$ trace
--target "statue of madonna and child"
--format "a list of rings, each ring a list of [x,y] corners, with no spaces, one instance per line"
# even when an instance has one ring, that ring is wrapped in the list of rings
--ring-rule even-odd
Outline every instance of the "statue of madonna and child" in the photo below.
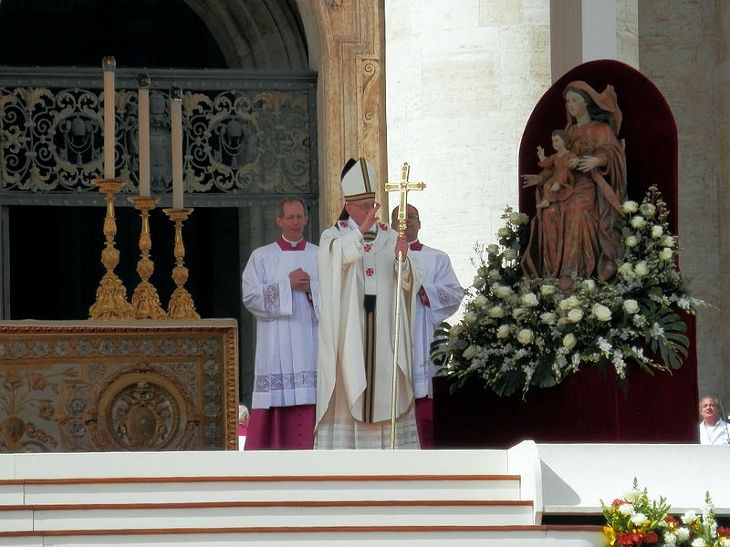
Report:
[[[561,288],[568,291],[574,278],[596,278],[608,282],[615,276],[621,245],[621,235],[615,227],[617,218],[624,215],[622,206],[627,190],[624,148],[618,138],[622,117],[613,87],[609,85],[600,94],[584,81],[572,81],[563,91],[568,124],[565,129],[553,131],[552,138],[555,154],[546,157],[542,147],[538,147],[539,166],[544,170],[538,174],[523,175],[523,187],[536,186],[536,213],[531,225],[529,242],[522,258],[523,271],[530,277],[557,279]]]
[[[583,80],[571,81],[562,91],[568,125],[551,132],[554,154],[547,155],[541,146],[536,149],[541,173],[522,175],[523,188],[536,188],[536,211],[526,231],[527,215],[507,210],[503,216],[507,223],[498,232],[498,242],[487,246],[480,255],[474,285],[468,289],[463,319],[455,325],[442,324],[431,354],[433,362],[443,367],[440,374],[452,379],[456,387],[475,375],[499,395],[524,394],[532,387],[552,387],[587,364],[613,367],[619,380],[625,380],[628,362],[635,362],[644,370],[670,370],[680,367],[689,350],[689,340],[678,310],[692,313],[700,301],[690,297],[676,265],[676,239],[670,232],[667,207],[655,185],[649,188],[642,204],[627,199],[626,159],[623,142],[618,137],[623,119],[613,86],[609,85],[600,93]]]

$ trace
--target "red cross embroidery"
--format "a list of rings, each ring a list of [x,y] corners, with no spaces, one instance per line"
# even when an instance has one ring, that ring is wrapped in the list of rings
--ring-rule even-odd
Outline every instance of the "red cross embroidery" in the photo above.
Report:
[[[370,244],[365,244],[363,248],[364,248],[364,252],[371,252],[372,248],[372,245]]]
[[[346,228],[348,227],[348,223],[345,221],[339,221],[339,224],[340,228]]]
[[[369,267],[365,269],[365,274],[367,277],[371,277],[375,275],[375,271],[374,268],[370,267]]]

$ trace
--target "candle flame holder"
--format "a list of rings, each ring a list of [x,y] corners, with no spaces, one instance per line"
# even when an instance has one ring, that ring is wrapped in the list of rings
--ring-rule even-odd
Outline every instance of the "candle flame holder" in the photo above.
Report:
[[[133,307],[127,300],[126,290],[120,278],[114,273],[114,269],[118,265],[120,252],[115,247],[114,239],[117,231],[114,210],[114,195],[118,193],[125,183],[119,179],[94,179],[93,182],[105,196],[106,202],[106,214],[103,227],[103,232],[106,239],[105,246],[101,254],[101,261],[106,270],[96,291],[96,301],[89,309],[90,319],[109,320],[124,320],[133,318]]]
[[[136,270],[141,280],[134,291],[131,302],[134,312],[134,319],[159,319],[164,318],[168,315],[161,307],[158,293],[156,289],[149,281],[154,269],[154,263],[150,258],[150,251],[152,247],[151,233],[149,227],[149,211],[155,208],[158,198],[137,196],[128,199],[141,214],[141,229],[139,241],[139,246],[141,257],[138,262]]]
[[[191,294],[183,287],[188,278],[188,270],[184,265],[185,250],[182,235],[182,224],[194,210],[191,208],[170,208],[162,210],[174,223],[175,229],[174,255],[176,260],[176,264],[172,272],[172,277],[177,287],[173,292],[168,307],[168,311],[167,315],[168,319],[200,319],[200,315],[196,312],[194,303]]]

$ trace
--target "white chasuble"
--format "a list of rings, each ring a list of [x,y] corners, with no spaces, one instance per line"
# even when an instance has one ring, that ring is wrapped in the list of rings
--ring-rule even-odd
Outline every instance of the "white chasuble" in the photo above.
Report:
[[[318,318],[317,245],[301,242],[290,250],[283,250],[289,243],[280,238],[278,242],[253,250],[242,276],[243,299],[244,305],[257,319],[256,334],[255,375],[252,409],[311,404],[316,402],[316,363]],[[307,272],[310,277],[311,294],[291,289],[288,273],[299,268]]]
[[[432,378],[435,372],[433,364],[430,359],[430,347],[436,327],[457,311],[464,296],[464,290],[460,285],[451,265],[449,257],[442,251],[426,246],[417,241],[410,244],[412,261],[420,275],[422,291],[419,291],[416,307],[413,329],[413,368],[415,398],[433,397]]]
[[[419,446],[414,414],[414,399],[412,383],[410,322],[415,312],[415,292],[411,289],[419,280],[408,259],[400,266],[395,257],[396,234],[383,224],[379,224],[375,240],[366,243],[355,222],[350,219],[325,230],[321,237],[319,254],[320,298],[320,324],[317,405],[316,448],[388,448],[390,444],[392,375],[394,342],[393,332],[397,268],[402,267],[402,309],[399,327],[399,346],[397,368],[396,446],[400,448],[415,448]],[[375,287],[374,365],[369,386],[366,364],[365,294],[372,292],[366,288]],[[365,400],[368,393],[372,393],[372,401]]]

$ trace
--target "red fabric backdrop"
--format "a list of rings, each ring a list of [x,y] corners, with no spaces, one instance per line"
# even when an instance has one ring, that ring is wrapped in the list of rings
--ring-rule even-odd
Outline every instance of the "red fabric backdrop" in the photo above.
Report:
[[[508,447],[526,439],[542,442],[693,442],[697,440],[698,404],[695,320],[690,316],[686,318],[691,343],[690,354],[681,369],[669,374],[649,375],[632,366],[626,385],[619,385],[613,372],[589,368],[571,376],[559,386],[530,393],[525,402],[519,397],[500,398],[473,381],[454,393],[445,379],[436,379],[434,386],[436,446],[440,448],[471,447]],[[628,197],[640,202],[649,186],[656,183],[670,209],[669,224],[673,233],[678,234],[678,196],[677,131],[671,110],[658,89],[638,71],[618,61],[602,60],[584,64],[569,71],[544,94],[530,116],[520,144],[519,175],[539,172],[535,150],[539,144],[551,154],[551,131],[567,125],[562,91],[573,80],[584,80],[600,93],[608,83],[614,86],[623,115],[623,124],[618,137],[626,142]],[[535,211],[534,188],[520,190],[519,200],[520,210],[533,216]]]

